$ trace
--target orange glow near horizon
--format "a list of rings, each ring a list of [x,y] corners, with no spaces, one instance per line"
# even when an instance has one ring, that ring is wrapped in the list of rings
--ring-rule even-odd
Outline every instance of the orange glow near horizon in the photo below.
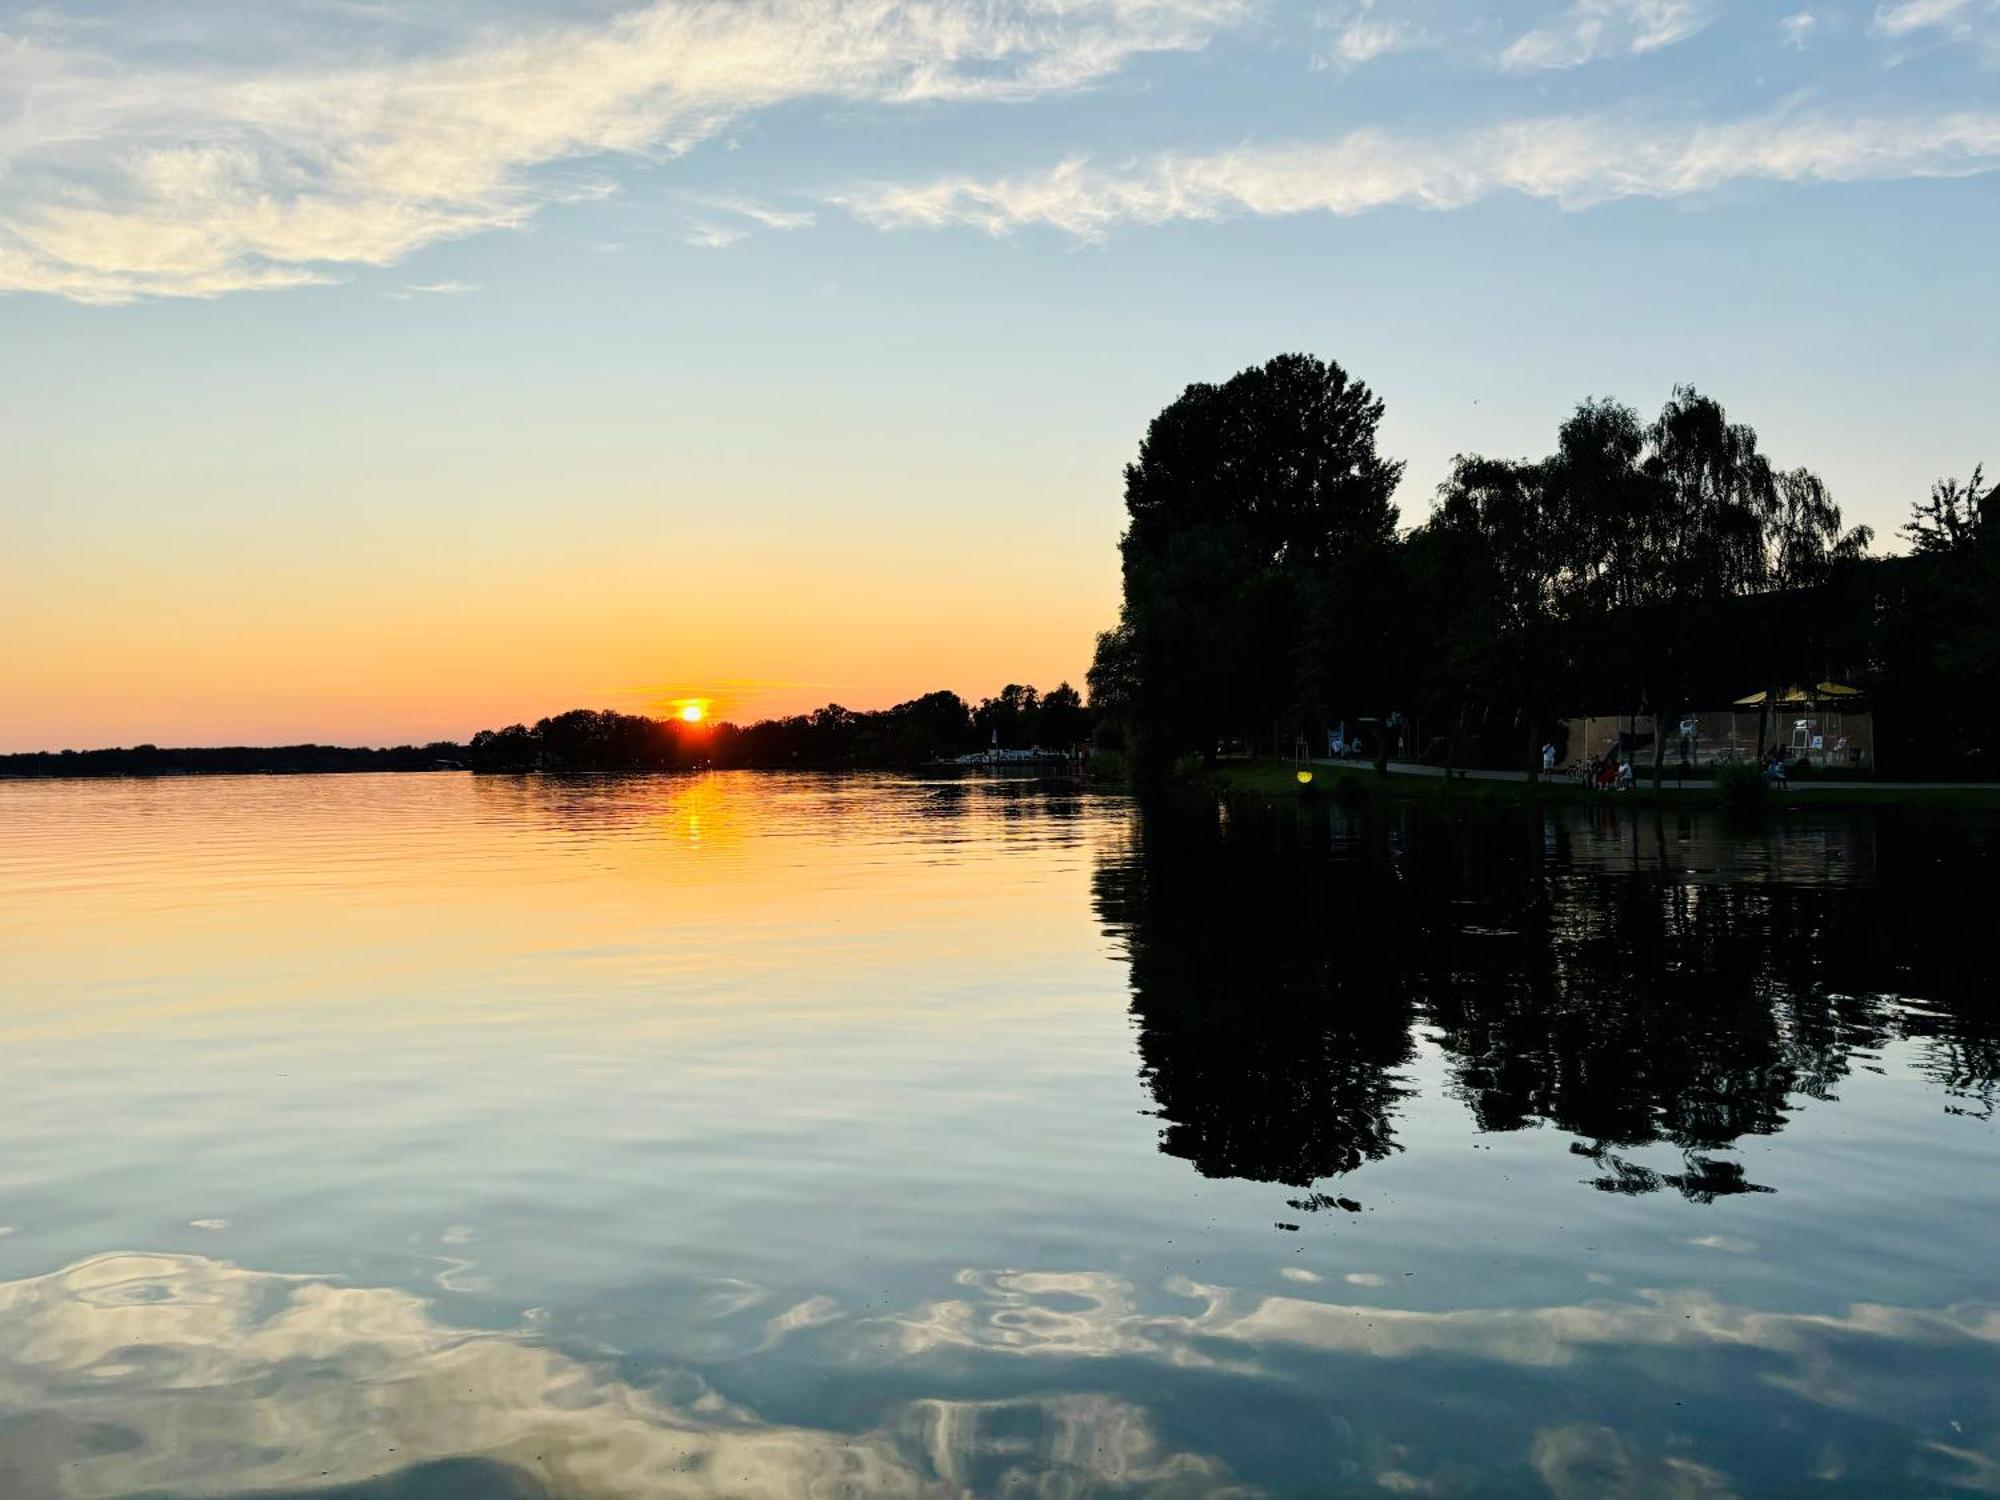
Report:
[[[156,537],[118,538],[119,554],[81,555],[19,570],[8,600],[21,650],[0,653],[0,751],[131,745],[397,744],[452,740],[582,706],[675,719],[695,703],[706,725],[806,713],[831,703],[869,711],[945,688],[975,701],[1011,682],[1081,685],[1096,633],[1116,618],[1118,579],[1113,537],[1019,550],[908,532],[895,540],[702,538],[703,568],[687,570],[684,546],[586,538],[535,552],[494,524],[443,562],[414,535],[382,554],[358,554],[334,542],[294,548],[281,560],[247,557],[248,544],[205,537],[175,553]]]
[[[699,724],[705,719],[707,710],[704,703],[698,701],[687,703],[679,709],[679,716],[682,721],[689,724]]]
[[[87,590],[55,575],[30,576],[12,601],[30,649],[0,654],[0,752],[133,745],[415,744],[454,739],[576,708],[607,708],[677,720],[698,705],[701,725],[809,713],[830,703],[875,710],[944,688],[977,702],[1010,682],[1081,685],[1096,633],[1117,616],[1115,556],[1108,547],[1051,566],[1034,554],[1018,570],[880,558],[863,584],[800,569],[788,576],[784,611],[768,608],[774,594],[741,603],[700,581],[662,600],[655,577],[629,564],[545,567],[538,573],[471,566],[417,579],[312,563],[220,578],[220,559],[177,568],[108,565]]]

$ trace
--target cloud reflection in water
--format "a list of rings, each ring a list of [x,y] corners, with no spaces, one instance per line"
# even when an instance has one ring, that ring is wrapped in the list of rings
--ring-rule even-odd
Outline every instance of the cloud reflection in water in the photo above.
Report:
[[[970,1478],[1004,1493],[1207,1495],[1231,1492],[1219,1463],[1162,1447],[1143,1408],[1115,1397],[1086,1394],[999,1401],[920,1400],[903,1405],[881,1431],[856,1435],[766,1423],[685,1372],[648,1391],[517,1332],[462,1329],[436,1321],[426,1301],[403,1290],[347,1286],[325,1278],[262,1273],[194,1255],[118,1253],[91,1258],[49,1275],[0,1284],[0,1398],[14,1420],[0,1425],[0,1489],[17,1500],[42,1496],[330,1494],[397,1474],[406,1481],[393,1494],[430,1494],[469,1478],[479,1496],[939,1496],[963,1493]],[[829,1309],[802,1304],[801,1327],[830,1316]]]
[[[1920,1436],[1899,1462],[1932,1483],[1979,1491],[2000,1474],[2000,1442],[1947,1414],[1974,1416],[1962,1396],[2000,1375],[2000,1308],[1971,1304],[1934,1310],[1858,1303],[1839,1315],[1755,1311],[1690,1289],[1542,1307],[1417,1310],[1269,1295],[1173,1278],[1161,1289],[1190,1311],[1150,1311],[1147,1289],[1107,1272],[961,1271],[958,1295],[879,1317],[851,1318],[829,1299],[808,1299],[769,1323],[768,1341],[805,1337],[856,1391],[884,1366],[958,1385],[951,1360],[1033,1357],[1043,1372],[1028,1395],[898,1398],[861,1434],[769,1423],[688,1371],[666,1371],[646,1389],[519,1330],[450,1327],[413,1293],[240,1268],[197,1255],[114,1253],[0,1287],[0,1475],[10,1496],[571,1496],[1252,1495],[1221,1461],[1167,1442],[1146,1404],[1087,1389],[1089,1367],[1112,1357],[1268,1394],[1299,1358],[1369,1361],[1393,1380],[1489,1386],[1478,1369],[1589,1374],[1585,1360],[1644,1362],[1679,1389],[1688,1371],[1663,1360],[1738,1358],[1731,1402],[1891,1417]],[[1732,1494],[1725,1464],[1598,1421],[1557,1420],[1528,1384],[1515,1387],[1521,1420],[1484,1422],[1470,1462],[1463,1442],[1439,1436],[1433,1450],[1335,1425],[1348,1475],[1336,1488],[1476,1495],[1511,1473],[1552,1494]],[[1358,1411],[1377,1381],[1330,1386]]]

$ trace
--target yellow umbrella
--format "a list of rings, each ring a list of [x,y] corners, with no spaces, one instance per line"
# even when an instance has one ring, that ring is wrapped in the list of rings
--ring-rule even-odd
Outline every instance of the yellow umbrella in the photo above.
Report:
[[[1826,698],[1861,696],[1861,689],[1823,681],[1810,691],[1796,686],[1788,689],[1773,700],[1769,692],[1760,692],[1734,700],[1734,706],[1751,707],[1760,706],[1773,701],[1783,704],[1804,704]]]

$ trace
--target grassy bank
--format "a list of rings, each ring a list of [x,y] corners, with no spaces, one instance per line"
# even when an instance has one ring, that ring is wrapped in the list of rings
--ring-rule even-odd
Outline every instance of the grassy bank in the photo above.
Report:
[[[1194,775],[1196,783],[1224,793],[1282,799],[1310,798],[1349,801],[1376,799],[1493,804],[1572,803],[1609,798],[1621,804],[1709,807],[1720,805],[1720,796],[1714,787],[1692,783],[1685,789],[1639,785],[1625,792],[1601,792],[1564,781],[1516,782],[1377,773],[1372,767],[1314,766],[1312,783],[1300,786],[1292,763],[1275,760],[1226,762]],[[1768,808],[1919,809],[1941,811],[2000,811],[2000,790],[1984,787],[1903,788],[1888,787],[1822,788],[1796,782],[1786,789],[1768,791],[1762,802]]]

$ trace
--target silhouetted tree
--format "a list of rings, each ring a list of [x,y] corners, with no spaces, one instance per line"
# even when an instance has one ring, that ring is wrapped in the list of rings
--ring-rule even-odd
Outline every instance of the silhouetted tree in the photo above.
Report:
[[[1157,769],[1183,749],[1212,753],[1218,736],[1232,733],[1267,741],[1297,702],[1298,657],[1309,609],[1334,609],[1360,558],[1392,544],[1396,514],[1391,498],[1402,469],[1375,450],[1383,404],[1339,366],[1304,355],[1284,355],[1218,385],[1193,385],[1154,419],[1124,480],[1129,524],[1121,543],[1125,602],[1121,628],[1130,633],[1133,749],[1143,768]],[[1320,661],[1308,670],[1334,671],[1334,662]]]
[[[1066,680],[1041,698],[1037,732],[1037,744],[1050,749],[1066,750],[1086,742],[1090,732],[1090,715],[1081,696]]]
[[[538,763],[540,744],[538,737],[524,725],[518,723],[499,730],[483,730],[474,735],[468,747],[473,767],[478,770],[519,772],[534,769]]]
[[[1645,625],[1644,650],[1636,655],[1647,702],[1654,715],[1653,766],[1657,778],[1666,752],[1665,722],[1685,706],[1693,667],[1711,644],[1710,632],[1722,600],[1762,585],[1765,556],[1761,519],[1771,507],[1772,470],[1758,449],[1755,429],[1728,421],[1721,404],[1687,386],[1677,386],[1647,432],[1646,472],[1657,482],[1649,492],[1660,508],[1656,521],[1646,530],[1650,546],[1634,560],[1640,571],[1633,590],[1657,607]]]
[[[1132,628],[1121,619],[1120,625],[1097,635],[1093,659],[1085,678],[1098,748],[1123,753],[1127,747],[1127,726],[1138,700],[1138,656]]]
[[[1926,499],[1915,504],[1902,534],[1912,543],[1912,553],[1867,603],[1873,618],[1873,641],[1882,707],[1899,720],[1925,725],[1925,733],[1905,752],[1935,773],[1991,775],[2000,743],[2000,529],[1993,487],[1984,485],[1983,467],[1975,467],[1968,482],[1940,478]]]
[[[1033,748],[1039,728],[1040,697],[1031,685],[1007,684],[996,696],[982,700],[973,713],[973,726],[976,738],[982,746],[993,745],[1008,749]]]
[[[1405,673],[1432,721],[1446,727],[1444,759],[1456,761],[1463,732],[1509,725],[1529,764],[1557,715],[1616,702],[1663,720],[1721,686],[1733,698],[1747,680],[1817,681],[1830,658],[1860,655],[1854,617],[1834,597],[1873,539],[1867,528],[1846,529],[1825,484],[1804,468],[1774,474],[1749,427],[1732,423],[1714,400],[1680,386],[1650,427],[1622,403],[1592,399],[1581,404],[1559,431],[1556,452],[1537,462],[1460,458],[1440,491],[1431,515],[1403,544],[1417,566],[1406,583],[1429,597],[1405,628],[1434,666]],[[1664,756],[1665,734],[1654,734],[1655,770]]]
[[[1768,587],[1786,592],[1814,589],[1827,581],[1837,567],[1864,558],[1873,539],[1872,529],[1863,525],[1844,530],[1841,511],[1819,477],[1803,467],[1777,474],[1773,503],[1765,522],[1766,558],[1762,572]]]
[[[1983,487],[1983,465],[1975,465],[1969,481],[1962,485],[1954,478],[1938,479],[1926,500],[1913,504],[1911,518],[1901,530],[1919,555],[1952,555],[1971,550],[1986,541],[1992,517],[1990,509],[1996,487]]]
[[[1562,502],[1563,488],[1549,484],[1548,465],[1460,456],[1441,490],[1428,527],[1437,532],[1453,558],[1464,606],[1440,627],[1452,633],[1463,676],[1480,680],[1506,698],[1525,737],[1524,763],[1531,779],[1539,772],[1539,747],[1564,680],[1560,658],[1580,576],[1578,528]]]
[[[853,753],[861,763],[877,765],[913,765],[959,754],[972,742],[972,711],[956,693],[940,691],[897,705],[882,713],[861,715]]]

